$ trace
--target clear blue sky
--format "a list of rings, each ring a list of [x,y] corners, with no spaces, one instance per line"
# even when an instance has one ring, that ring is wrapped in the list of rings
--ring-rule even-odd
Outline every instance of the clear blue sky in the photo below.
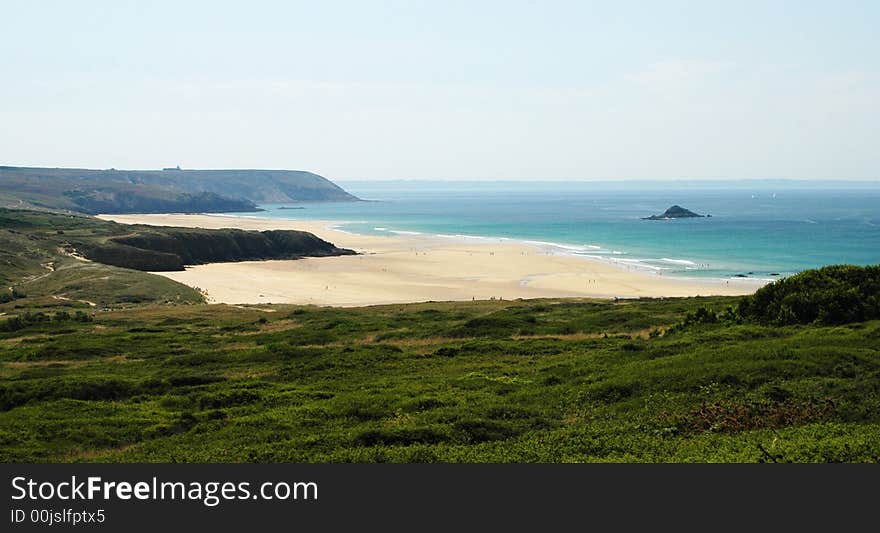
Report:
[[[880,179],[880,2],[874,1],[644,1],[640,2],[394,1],[222,2],[0,1],[0,164],[134,168],[180,165],[190,168],[304,168],[337,179],[428,178],[467,179],[837,178]]]

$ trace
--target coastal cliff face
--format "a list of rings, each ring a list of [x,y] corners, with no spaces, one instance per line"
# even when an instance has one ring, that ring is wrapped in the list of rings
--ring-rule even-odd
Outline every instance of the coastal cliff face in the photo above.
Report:
[[[700,215],[677,205],[673,205],[660,215],[653,215],[642,219],[647,220],[665,220],[683,218],[701,218],[709,215]]]
[[[357,201],[357,198],[323,176],[308,171],[251,169],[231,170],[181,170],[176,169],[150,173],[142,179],[148,179],[151,183],[188,190],[206,191],[234,198],[242,198],[255,203],[273,203],[307,201]]]
[[[232,229],[199,229],[120,224],[80,215],[0,208],[0,281],[3,287],[15,287],[19,293],[62,301],[78,301],[93,306],[172,302],[177,303],[199,303],[205,300],[195,289],[147,272],[183,270],[186,265],[216,262],[352,255],[353,251],[340,248],[310,233],[302,231],[248,231]],[[16,297],[13,290],[6,298]]]
[[[304,257],[322,257],[354,254],[352,250],[342,249],[307,232],[288,230],[262,231],[248,231],[233,229],[209,230],[181,228],[163,228],[147,226],[135,226],[138,232],[97,243],[89,243],[78,247],[86,258],[106,264],[143,271],[181,271],[185,266],[209,263],[278,259],[296,259]]]
[[[327,179],[311,172],[282,170],[183,170],[179,169],[126,171],[113,169],[105,170],[16,167],[0,166],[0,201],[11,207],[30,207],[72,211],[90,214],[107,213],[214,212],[236,212],[257,211],[257,203],[344,201],[357,201],[358,199]]]

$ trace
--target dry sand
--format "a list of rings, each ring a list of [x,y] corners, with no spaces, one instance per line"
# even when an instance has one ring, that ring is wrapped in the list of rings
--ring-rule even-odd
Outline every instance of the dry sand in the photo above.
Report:
[[[353,249],[361,255],[336,257],[210,264],[190,267],[181,272],[160,272],[164,276],[206,291],[211,302],[240,304],[289,303],[346,306],[452,300],[581,297],[614,298],[711,295],[738,295],[752,293],[762,284],[757,280],[706,280],[656,275],[600,261],[560,254],[543,247],[500,241],[464,242],[442,237],[419,235],[373,236],[357,235],[333,229],[333,221],[306,221],[208,215],[159,214],[155,215],[100,215],[104,219],[123,223],[206,228],[236,228],[252,230],[291,229],[308,231],[340,247]]]

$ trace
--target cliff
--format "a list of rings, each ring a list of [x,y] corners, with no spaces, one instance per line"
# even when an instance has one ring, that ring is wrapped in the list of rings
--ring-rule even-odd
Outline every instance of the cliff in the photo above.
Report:
[[[358,199],[327,179],[311,172],[283,170],[181,170],[176,168],[161,170],[104,170],[0,166],[0,202],[12,207],[29,207],[80,212],[90,214],[109,213],[203,212],[257,211],[257,203],[343,201],[357,201]]]
[[[355,254],[352,250],[342,249],[307,232],[297,231],[248,231],[233,229],[212,230],[142,226],[135,226],[137,233],[112,238],[102,242],[82,243],[74,246],[87,258],[104,264],[145,271],[168,271],[183,270],[185,266],[208,263],[276,259],[295,259],[305,257],[318,257]]]

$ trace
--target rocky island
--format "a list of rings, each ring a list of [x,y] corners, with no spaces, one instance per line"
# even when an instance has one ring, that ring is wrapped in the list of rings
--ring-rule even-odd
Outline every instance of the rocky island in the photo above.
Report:
[[[711,217],[711,215],[700,215],[677,205],[673,205],[660,215],[653,215],[648,217],[644,217],[643,220],[666,220],[682,218],[694,218]]]

